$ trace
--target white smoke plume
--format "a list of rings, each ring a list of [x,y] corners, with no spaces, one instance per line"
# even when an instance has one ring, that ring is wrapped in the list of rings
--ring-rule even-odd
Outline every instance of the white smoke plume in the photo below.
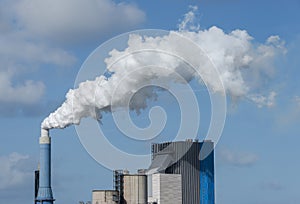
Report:
[[[173,57],[167,57],[158,51],[163,50],[181,56],[186,56],[197,58],[197,53],[191,53],[188,47],[178,42],[178,36],[189,39],[201,47],[213,63],[218,71],[227,94],[233,98],[243,98],[251,100],[259,106],[272,106],[276,92],[271,92],[269,98],[258,93],[252,92],[252,87],[248,84],[246,79],[255,72],[256,74],[262,72],[268,68],[278,53],[284,52],[284,45],[278,36],[272,36],[268,38],[264,44],[253,43],[253,38],[244,30],[235,30],[229,33],[225,33],[222,29],[214,26],[206,30],[200,30],[199,25],[195,31],[195,26],[190,29],[186,28],[187,20],[194,21],[192,13],[189,12],[185,17],[179,31],[170,31],[168,35],[160,37],[142,36],[136,34],[130,35],[127,48],[123,50],[113,50],[109,53],[110,57],[105,60],[108,72],[113,74],[109,77],[102,75],[98,77],[93,81],[82,82],[77,89],[70,89],[66,96],[65,102],[54,112],[49,115],[42,123],[42,128],[46,129],[57,128],[64,128],[73,124],[79,124],[81,119],[85,117],[93,117],[100,121],[102,112],[106,111],[110,111],[112,103],[122,108],[128,108],[124,102],[127,96],[137,92],[140,87],[144,84],[160,78],[166,82],[172,82],[187,83],[194,78],[206,81],[206,85],[217,93],[221,90],[215,79],[201,62],[195,67],[197,71],[203,74],[201,79],[196,74],[196,72],[186,68],[180,60]],[[156,97],[155,89],[147,88],[138,92],[139,98],[131,104],[129,108],[136,111],[139,111],[147,106],[147,99]],[[136,70],[154,61],[162,67],[166,67],[178,73],[186,80],[184,81],[177,79],[175,75],[163,69],[145,69],[138,71]],[[146,49],[159,50],[156,52],[147,52],[136,55],[131,55],[136,51],[144,50]],[[124,56],[128,57],[115,67],[114,63]],[[115,94],[114,92],[121,80],[122,86]],[[130,78],[122,78],[130,73]]]

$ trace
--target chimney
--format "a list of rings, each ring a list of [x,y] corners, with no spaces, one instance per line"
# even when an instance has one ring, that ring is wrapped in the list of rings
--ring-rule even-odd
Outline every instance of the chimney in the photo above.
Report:
[[[41,129],[41,137],[39,138],[40,150],[40,166],[39,183],[38,196],[37,194],[36,203],[39,204],[53,204],[54,201],[51,186],[51,139],[49,136],[49,131],[45,129]]]

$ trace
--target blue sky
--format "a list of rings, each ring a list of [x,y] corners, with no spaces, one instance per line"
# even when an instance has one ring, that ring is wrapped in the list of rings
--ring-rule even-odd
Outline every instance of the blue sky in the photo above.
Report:
[[[157,1],[102,1],[92,0],[89,4],[84,1],[52,1],[51,6],[47,5],[48,1],[40,2],[26,0],[12,1],[5,0],[0,2],[0,57],[1,61],[0,72],[0,120],[1,124],[0,163],[0,203],[33,202],[33,170],[37,167],[39,150],[38,141],[41,122],[64,101],[66,92],[74,86],[74,82],[82,64],[92,51],[102,43],[119,34],[137,29],[154,29],[177,30],[177,26],[189,10],[189,5],[196,5],[198,9],[197,16],[201,29],[208,29],[212,26],[219,26],[226,34],[236,29],[246,30],[253,38],[253,44],[264,43],[270,35],[279,35],[284,42],[287,52],[274,60],[272,72],[268,77],[262,78],[260,90],[274,90],[277,94],[274,105],[270,107],[259,107],[244,98],[234,102],[228,97],[227,117],[223,133],[216,150],[216,199],[218,204],[279,204],[283,203],[292,204],[300,203],[299,189],[300,177],[296,175],[300,171],[299,154],[299,124],[300,114],[299,71],[300,61],[298,55],[300,48],[299,1],[255,1],[229,0],[177,1],[171,0]],[[70,126],[65,129],[51,130],[53,141],[52,147],[53,171],[52,185],[57,204],[91,200],[91,190],[96,189],[110,189],[112,185],[112,172],[98,163],[89,155],[81,144],[74,127]],[[111,135],[110,139],[118,148],[135,153],[147,154],[150,150],[150,144],[129,140],[116,129],[110,114],[104,114],[102,127],[104,132]],[[164,107],[169,119],[162,136],[156,139],[164,141],[174,138],[180,118],[176,101],[172,96],[161,92],[159,100],[149,103],[150,107],[158,105]],[[206,91],[200,91],[195,93],[200,102],[201,120],[199,135],[200,140],[207,131],[210,105]],[[141,127],[147,126],[149,107],[138,116],[131,112],[133,120]],[[195,89],[202,89],[194,84]],[[96,2],[100,7],[94,6]]]

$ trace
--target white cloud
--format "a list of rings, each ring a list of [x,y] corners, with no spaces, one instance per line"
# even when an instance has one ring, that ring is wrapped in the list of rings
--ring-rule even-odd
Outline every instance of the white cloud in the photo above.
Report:
[[[0,156],[0,167],[1,165],[0,172],[0,190],[5,190],[7,189],[19,187],[25,184],[31,177],[32,176],[32,172],[27,169],[26,165],[28,165],[29,157],[28,155],[24,155],[14,152],[7,156]]]
[[[252,95],[248,96],[249,99],[257,104],[257,106],[261,108],[262,107],[264,106],[269,107],[273,107],[275,104],[275,100],[277,93],[275,91],[271,91],[268,96],[258,95]]]
[[[100,38],[110,33],[125,31],[134,28],[145,20],[145,13],[139,9],[134,5],[123,3],[116,4],[111,0],[66,0],[62,1],[58,0],[19,0],[12,6],[12,10],[15,14],[16,20],[20,27],[21,27],[28,31],[41,37],[45,37],[52,40],[55,40],[61,43],[68,42],[74,43],[78,41],[88,41],[94,38]]]
[[[63,49],[51,47],[51,46],[44,43],[31,40],[25,35],[21,33],[15,31],[8,34],[0,36],[0,45],[1,43],[0,52],[0,57],[2,61],[0,69],[5,69],[5,65],[12,62],[16,61],[22,63],[30,63],[34,64],[43,63],[53,64],[59,66],[68,66],[72,65],[75,61],[75,57],[73,56]],[[3,63],[4,60],[7,63]]]
[[[17,86],[13,86],[11,82],[11,74],[10,74],[6,72],[0,72],[0,102],[9,103],[10,103],[33,104],[39,101],[42,96],[44,93],[45,87],[43,83],[41,82],[35,82],[31,80],[27,80],[22,84]]]
[[[231,150],[224,148],[219,151],[219,153],[220,159],[223,163],[235,166],[251,166],[257,162],[258,158],[258,156],[257,155],[253,153],[239,152],[235,152]]]
[[[0,2],[0,59],[1,63],[0,68],[0,105],[17,104],[19,109],[25,108],[24,105],[39,103],[45,91],[45,85],[40,81],[34,81],[29,78],[22,78],[23,74],[30,72],[44,65],[52,65],[61,67],[65,67],[73,65],[77,59],[70,53],[61,47],[63,43],[86,42],[107,34],[132,28],[145,20],[145,14],[134,5],[122,3],[117,4],[110,0],[68,0],[64,1],[54,0],[46,0],[42,1],[36,0],[5,0]],[[19,77],[16,84],[15,77]]]
[[[53,48],[45,44],[27,40],[25,36],[20,33],[14,31],[0,36],[0,59],[1,63],[0,68],[0,103],[12,103],[21,105],[24,104],[31,104],[38,103],[43,95],[45,90],[45,86],[43,82],[39,81],[34,81],[29,78],[25,79],[22,79],[22,74],[33,71],[32,67],[38,67],[44,64],[50,64],[62,67],[71,66],[76,61],[75,57],[63,50],[58,48]],[[16,76],[21,77],[21,80],[17,83],[13,81]]]

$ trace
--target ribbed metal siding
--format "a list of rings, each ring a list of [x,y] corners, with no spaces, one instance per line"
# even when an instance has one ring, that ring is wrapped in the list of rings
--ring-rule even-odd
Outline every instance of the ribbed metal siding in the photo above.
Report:
[[[152,198],[155,202],[156,200],[158,204],[182,204],[182,200],[181,181],[181,175],[179,174],[154,174],[152,175],[153,189],[153,194]]]
[[[213,150],[210,154],[205,160],[200,162],[199,157],[200,149],[204,142],[181,141],[183,142],[169,142],[158,144],[152,144],[152,159],[158,154],[165,152],[172,152],[172,155],[176,162],[166,169],[163,173],[172,174],[182,174],[182,204],[199,204],[200,202],[200,183],[205,181],[202,178],[200,182],[200,173],[201,175],[200,167],[201,165],[204,172],[210,172],[210,176],[206,178],[212,178],[209,185],[206,186],[210,189],[201,189],[204,190],[201,194],[203,197],[207,196],[207,200],[213,201],[211,202],[201,203],[202,204],[213,204],[214,202],[214,164],[214,155]],[[209,141],[212,145],[213,148],[213,143]],[[203,188],[205,185],[202,185]]]

